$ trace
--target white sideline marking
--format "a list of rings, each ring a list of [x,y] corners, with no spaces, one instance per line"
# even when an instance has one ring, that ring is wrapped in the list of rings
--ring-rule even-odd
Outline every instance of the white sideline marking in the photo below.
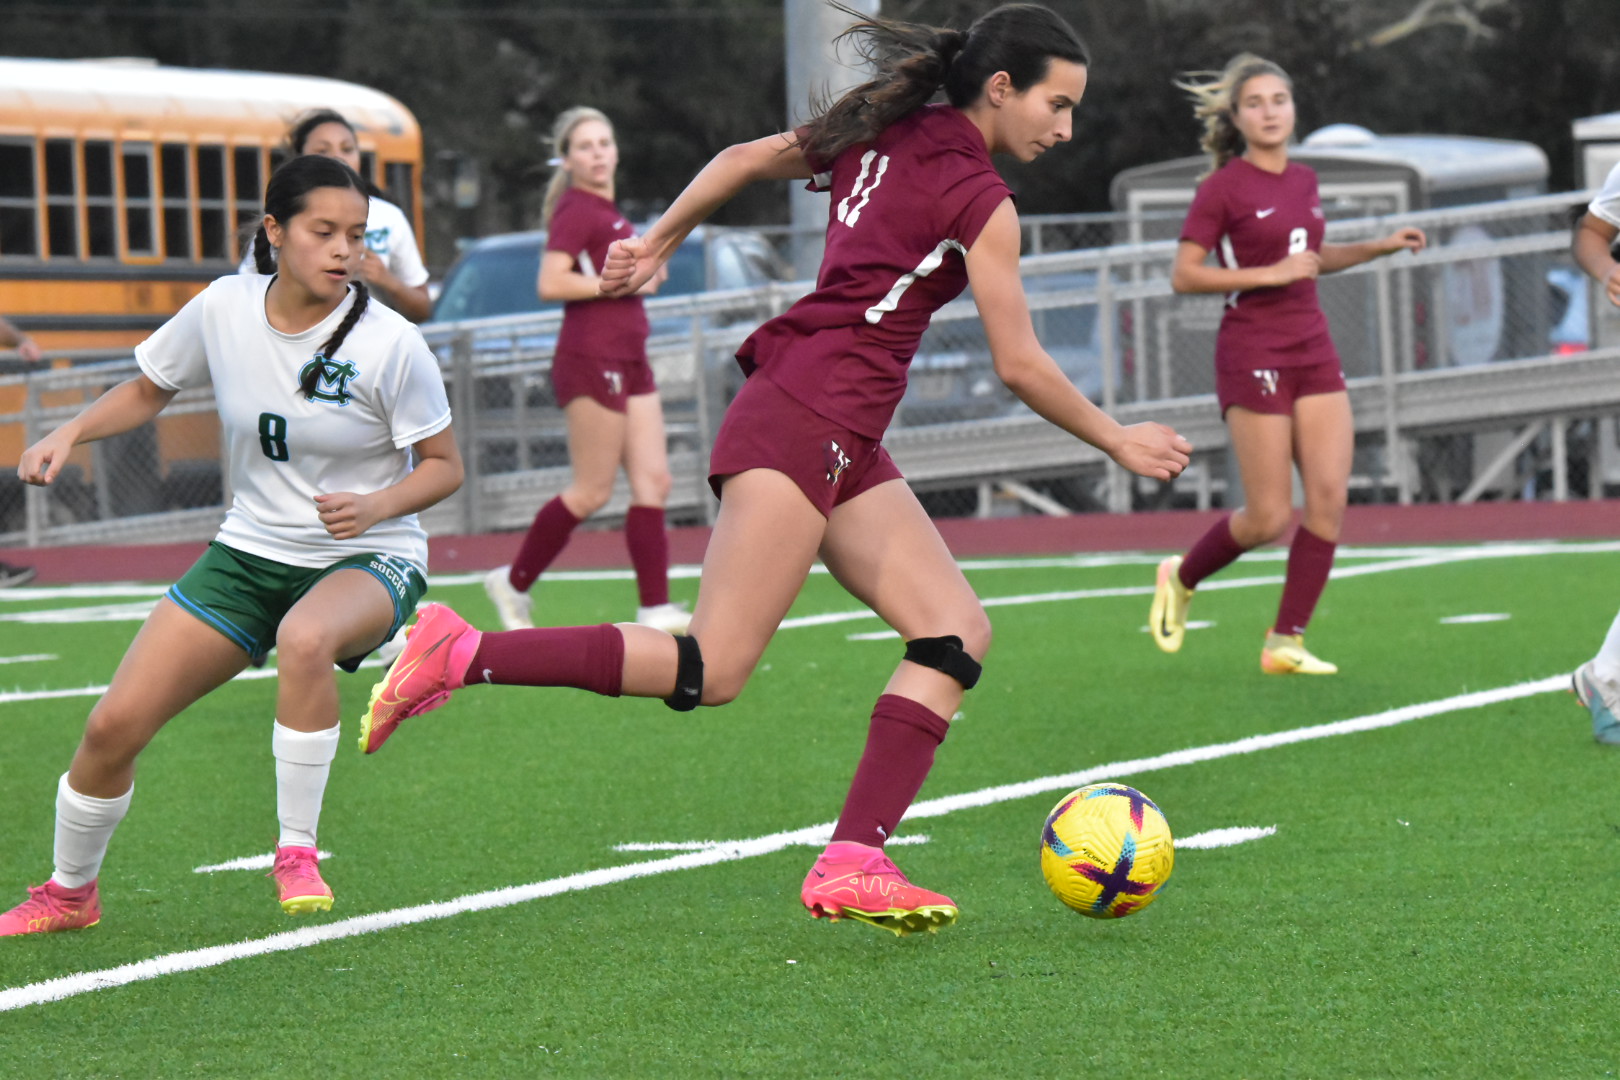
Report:
[[[612,850],[620,852],[699,851],[722,848],[742,841],[695,841],[691,842],[630,842],[614,845]],[[930,840],[929,834],[912,834],[894,837],[887,841],[886,846],[903,846],[927,844]],[[799,846],[822,847],[830,840],[832,827],[828,825],[826,835],[803,841]]]
[[[44,700],[60,698],[93,696],[98,697],[110,690],[110,684],[69,689],[36,691],[18,691],[0,692],[0,704]],[[231,681],[250,681],[275,678],[279,673],[277,668],[268,667],[255,669],[250,667],[235,676]],[[382,668],[384,663],[371,657],[358,665],[362,669]]]
[[[29,654],[7,657],[0,657],[0,664],[8,664],[47,661],[53,661],[60,658],[55,654]]]
[[[78,623],[122,621],[142,621],[149,615],[156,601],[143,600],[131,603],[111,604],[0,614],[0,622],[11,622],[41,624]]]
[[[1478,613],[1444,617],[1438,620],[1441,625],[1458,625],[1500,622],[1509,620],[1512,615],[1505,613]]]
[[[194,869],[194,873],[199,874],[239,870],[268,870],[273,868],[275,856],[273,852],[268,854],[248,856],[217,864],[201,866]],[[333,858],[332,853],[324,850],[317,850],[318,858],[323,860]]]
[[[853,641],[868,641],[898,639],[900,635],[898,631],[891,629],[879,631],[854,633],[846,635],[846,640]]]
[[[466,895],[455,899],[380,912],[234,943],[178,952],[99,971],[83,972],[0,991],[0,1013],[171,974],[217,966],[249,957],[283,952],[356,936],[477,911],[489,910],[640,878],[769,854],[830,836],[833,823],[824,823],[662,858],[577,873],[543,881]],[[1448,712],[1477,708],[1564,689],[1569,676],[1563,675],[1440,699],[1361,717],[1091,767],[1074,772],[914,803],[904,819],[920,819],[1055,791],[1064,791],[1098,780],[1120,778],[1287,745],[1392,726]]]
[[[1277,826],[1268,827],[1231,827],[1211,830],[1174,840],[1175,850],[1190,849],[1210,849],[1237,845],[1276,834]]]
[[[1218,625],[1215,621],[1195,620],[1188,620],[1184,625],[1184,629],[1189,630],[1195,630],[1212,628]],[[1144,625],[1139,627],[1139,632],[1144,633],[1151,633],[1151,627]]]

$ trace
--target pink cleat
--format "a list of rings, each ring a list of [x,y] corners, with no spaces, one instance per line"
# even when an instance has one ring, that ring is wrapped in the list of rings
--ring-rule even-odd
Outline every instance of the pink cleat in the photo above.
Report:
[[[269,875],[278,885],[280,905],[285,913],[291,915],[330,910],[333,903],[333,894],[320,875],[318,867],[318,853],[315,848],[287,846],[277,848],[275,863]]]
[[[383,679],[373,687],[367,708],[361,719],[360,749],[366,754],[375,753],[405,719],[439,708],[453,691],[463,687],[465,673],[482,635],[443,604],[424,604],[416,622],[405,631],[406,645]]]
[[[101,914],[97,881],[76,889],[68,889],[49,879],[44,885],[29,887],[29,898],[21,904],[0,916],[0,937],[88,928],[100,922]]]
[[[802,901],[814,918],[852,918],[903,936],[923,929],[931,933],[956,921],[958,910],[951,898],[912,885],[881,849],[850,842],[830,843],[805,879],[801,894]]]

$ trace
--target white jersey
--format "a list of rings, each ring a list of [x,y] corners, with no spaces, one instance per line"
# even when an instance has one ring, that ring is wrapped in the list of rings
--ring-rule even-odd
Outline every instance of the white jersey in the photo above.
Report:
[[[234,275],[215,280],[135,350],[142,373],[169,391],[213,385],[225,441],[232,502],[216,540],[245,552],[291,565],[321,567],[350,555],[375,552],[402,557],[426,574],[427,537],[414,514],[379,522],[357,539],[336,540],[322,526],[313,496],[346,491],[366,494],[391,486],[411,473],[411,445],[447,428],[452,417],[438,364],[415,327],[394,311],[371,304],[341,344],[312,400],[298,390],[302,372],[353,305],[353,291],[324,321],[300,334],[284,334],[270,326],[264,306],[272,275]]]
[[[413,230],[403,210],[397,204],[372,196],[369,200],[365,236],[366,247],[382,259],[388,270],[406,286],[414,288],[425,284],[430,276],[422,261]],[[250,243],[238,270],[244,274],[258,274],[255,257]],[[374,291],[373,300],[378,299]]]
[[[1620,230],[1620,164],[1617,164],[1608,175],[1599,193],[1588,206],[1588,212]]]

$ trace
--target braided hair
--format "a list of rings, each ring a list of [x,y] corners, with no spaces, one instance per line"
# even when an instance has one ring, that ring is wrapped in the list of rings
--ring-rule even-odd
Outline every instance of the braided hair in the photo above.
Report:
[[[308,193],[314,189],[327,187],[356,190],[365,195],[366,187],[360,176],[341,161],[317,155],[306,155],[285,161],[273,174],[266,189],[265,216],[284,224],[303,211]],[[355,281],[352,286],[355,296],[351,308],[320,349],[314,362],[304,369],[299,386],[306,399],[312,398],[327,370],[326,366],[363,315],[369,303],[369,291],[363,282]],[[277,271],[266,229],[262,221],[252,241],[255,265],[260,274],[272,274]]]

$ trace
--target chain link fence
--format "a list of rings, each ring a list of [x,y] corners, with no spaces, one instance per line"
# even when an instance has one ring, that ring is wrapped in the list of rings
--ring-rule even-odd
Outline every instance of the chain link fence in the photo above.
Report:
[[[1382,259],[1320,280],[1320,295],[1348,376],[1356,425],[1352,501],[1397,502],[1600,496],[1620,486],[1615,417],[1620,414],[1620,348],[1596,348],[1593,292],[1568,260],[1568,208],[1585,197],[1569,194],[1374,219],[1330,221],[1329,241],[1346,242],[1384,234],[1402,223],[1425,228],[1433,246],[1419,255]],[[1213,355],[1223,298],[1174,295],[1168,287],[1176,222],[1136,222],[1134,235],[1173,237],[1121,245],[1132,224],[1118,214],[1027,219],[1024,280],[1038,336],[1071,382],[1124,422],[1159,419],[1185,432],[1198,449],[1188,472],[1170,484],[1129,477],[1098,453],[1033,416],[998,380],[972,299],[961,298],[938,312],[911,365],[910,384],[885,442],[932,514],[944,517],[1240,505],[1241,496],[1214,397]],[[558,312],[424,326],[445,374],[469,475],[462,491],[423,516],[431,532],[449,533],[521,528],[567,481],[566,429],[547,376],[561,316]],[[11,467],[0,473],[0,542],[37,544],[190,539],[211,536],[227,503],[212,396],[208,391],[180,394],[154,424],[78,450],[53,489],[23,488]],[[650,353],[666,410],[674,485],[668,515],[676,524],[711,521],[715,505],[705,482],[708,451],[723,411],[742,383],[732,355],[747,334],[805,293],[808,282],[649,300]],[[0,463],[13,466],[24,447],[136,370],[131,357],[86,354],[46,371],[0,373]],[[629,505],[623,480],[604,514],[609,522]],[[786,229],[766,233],[785,252],[796,238]]]

